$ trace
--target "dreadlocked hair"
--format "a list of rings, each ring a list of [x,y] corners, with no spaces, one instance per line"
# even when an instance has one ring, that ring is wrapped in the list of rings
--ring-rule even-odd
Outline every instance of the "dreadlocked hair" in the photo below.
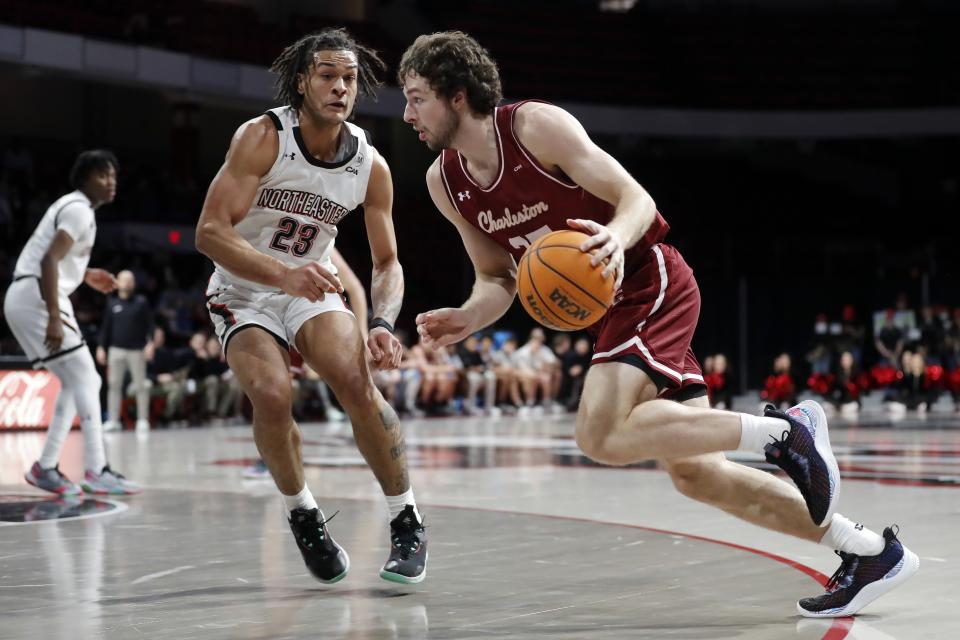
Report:
[[[360,95],[375,97],[376,89],[382,85],[382,81],[378,78],[378,74],[385,71],[386,65],[375,51],[357,42],[345,28],[328,28],[301,38],[284,49],[271,65],[270,70],[278,76],[275,83],[276,99],[297,109],[302,106],[303,96],[298,90],[298,75],[308,73],[314,61],[314,54],[321,51],[351,51],[356,55],[358,64],[358,90]]]

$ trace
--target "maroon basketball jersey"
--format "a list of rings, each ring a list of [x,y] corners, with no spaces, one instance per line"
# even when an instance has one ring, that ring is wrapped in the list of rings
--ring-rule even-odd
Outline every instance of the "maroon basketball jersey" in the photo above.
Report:
[[[469,175],[459,151],[444,148],[441,155],[441,174],[448,197],[460,215],[507,250],[518,260],[533,241],[549,232],[568,229],[566,218],[590,219],[605,225],[613,218],[614,206],[591,194],[575,183],[551,175],[518,140],[514,131],[514,116],[516,109],[529,100],[495,108],[494,121],[499,158],[499,172],[493,183],[484,189]],[[659,213],[644,237],[626,252],[625,274],[630,274],[642,263],[651,246],[662,241],[670,227]]]

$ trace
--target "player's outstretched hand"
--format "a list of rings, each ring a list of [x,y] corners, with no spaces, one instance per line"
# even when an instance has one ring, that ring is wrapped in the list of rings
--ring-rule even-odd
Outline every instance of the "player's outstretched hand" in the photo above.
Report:
[[[307,264],[290,270],[281,284],[281,289],[289,295],[306,298],[312,302],[322,300],[326,293],[343,293],[343,286],[338,277],[315,262]]]
[[[117,287],[117,281],[113,274],[103,269],[95,268],[86,269],[84,280],[87,285],[102,293],[106,294],[114,291]]]
[[[592,254],[591,265],[596,266],[603,262],[607,262],[602,273],[604,278],[615,277],[615,290],[620,288],[623,278],[624,250],[623,241],[607,227],[592,220],[582,219],[567,219],[567,224],[572,228],[592,236],[580,246],[580,250]]]
[[[402,356],[403,347],[399,340],[384,327],[374,327],[369,333],[367,341],[372,367],[381,370],[390,370],[398,367]]]
[[[464,339],[470,332],[469,320],[465,311],[459,308],[443,308],[419,314],[416,318],[417,330],[423,345],[431,349],[456,343]]]

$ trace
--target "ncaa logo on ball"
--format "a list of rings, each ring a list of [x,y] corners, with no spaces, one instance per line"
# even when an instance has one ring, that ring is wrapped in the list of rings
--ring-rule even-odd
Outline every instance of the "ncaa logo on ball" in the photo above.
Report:
[[[578,324],[584,322],[592,314],[589,310],[584,308],[575,300],[571,298],[564,292],[558,288],[554,288],[550,295],[550,300],[564,313],[578,320]]]

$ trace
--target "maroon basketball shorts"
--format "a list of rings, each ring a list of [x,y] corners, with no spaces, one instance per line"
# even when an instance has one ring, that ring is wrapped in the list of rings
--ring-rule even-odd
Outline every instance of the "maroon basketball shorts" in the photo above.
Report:
[[[613,305],[601,320],[589,329],[595,340],[592,363],[622,362],[636,366],[646,372],[657,385],[661,397],[683,400],[705,395],[706,389],[701,368],[691,348],[691,342],[697,325],[701,303],[699,289],[692,270],[673,246],[659,243],[650,249],[647,260],[636,271],[625,278]]]

